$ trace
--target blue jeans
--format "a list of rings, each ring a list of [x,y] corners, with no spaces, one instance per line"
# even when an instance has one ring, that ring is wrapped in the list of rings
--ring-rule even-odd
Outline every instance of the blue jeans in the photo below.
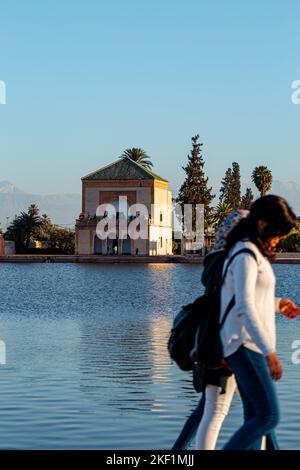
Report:
[[[244,412],[244,424],[236,432],[225,446],[223,450],[235,450],[258,449],[263,435],[271,433],[277,425],[279,421],[279,408],[275,388],[270,375],[266,360],[263,355],[241,346],[235,353],[227,357],[226,359],[230,368],[234,373],[243,404]]]

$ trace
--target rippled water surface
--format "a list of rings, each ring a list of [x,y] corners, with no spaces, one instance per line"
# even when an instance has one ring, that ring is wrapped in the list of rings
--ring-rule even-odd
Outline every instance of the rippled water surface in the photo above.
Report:
[[[1,265],[0,339],[6,342],[8,364],[0,367],[0,448],[5,449],[170,449],[186,418],[198,402],[199,397],[193,389],[190,374],[179,371],[170,361],[165,347],[173,317],[181,305],[189,302],[201,292],[200,280],[202,267],[197,265],[152,264],[148,265],[107,265],[45,264]],[[300,449],[300,366],[291,363],[292,342],[300,339],[300,320],[278,319],[278,351],[283,361],[284,377],[278,387],[281,403],[282,417],[278,432],[281,447],[287,449]],[[300,305],[300,265],[275,265],[278,282],[278,294],[293,297]],[[241,423],[241,404],[236,398],[225,423],[218,444],[218,448]]]

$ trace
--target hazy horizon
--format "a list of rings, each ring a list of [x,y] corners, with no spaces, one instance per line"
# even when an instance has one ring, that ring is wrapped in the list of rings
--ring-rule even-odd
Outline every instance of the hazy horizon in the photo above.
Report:
[[[65,225],[69,227],[73,226],[81,210],[81,196],[80,192],[76,193],[61,193],[43,195],[32,192],[30,193],[22,191],[22,188],[18,188],[9,186],[10,181],[0,181],[0,224],[2,228],[6,228],[9,221],[12,221],[15,215],[28,208],[30,204],[34,203],[38,205],[40,209],[40,214],[47,213],[51,218],[53,222],[61,225]],[[286,198],[297,214],[300,215],[300,184],[293,182],[287,182],[275,180],[272,188],[271,193],[280,195]],[[218,202],[218,191],[216,191],[217,197],[212,201],[212,206],[216,206]],[[177,192],[172,192],[174,198]],[[254,197],[258,196],[257,190]]]

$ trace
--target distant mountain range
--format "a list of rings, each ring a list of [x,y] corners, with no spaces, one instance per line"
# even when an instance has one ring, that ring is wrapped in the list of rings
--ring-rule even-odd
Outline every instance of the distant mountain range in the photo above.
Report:
[[[292,182],[285,182],[274,180],[271,192],[269,193],[282,196],[287,199],[288,202],[291,206],[295,212],[297,216],[300,216],[300,183]]]
[[[37,204],[40,209],[40,214],[45,213],[49,215],[54,223],[67,226],[72,227],[81,210],[81,194],[64,194],[42,195],[27,193],[16,187],[10,181],[0,181],[0,218],[1,228],[6,229],[8,216],[8,224],[14,219],[15,215],[26,210],[33,203]],[[300,214],[300,183],[292,182],[285,182],[274,180],[271,193],[280,195],[286,198],[298,216]]]
[[[81,210],[81,194],[64,194],[40,195],[27,193],[16,187],[11,183],[7,181],[0,181],[0,218],[1,228],[6,229],[8,216],[8,224],[14,219],[15,215],[20,213],[22,211],[26,211],[29,206],[33,203],[37,204],[40,209],[40,215],[45,213],[50,216],[53,222],[62,225],[72,227]]]

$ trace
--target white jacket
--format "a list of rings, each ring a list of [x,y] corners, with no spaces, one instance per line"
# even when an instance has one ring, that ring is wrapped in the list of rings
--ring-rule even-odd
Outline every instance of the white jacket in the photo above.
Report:
[[[242,345],[265,356],[275,351],[276,343],[275,311],[279,309],[280,298],[275,298],[275,287],[276,279],[271,264],[261,253],[255,244],[249,241],[238,241],[230,251],[228,258],[224,265],[224,273],[228,261],[234,253],[244,248],[249,248],[256,254],[257,262],[251,254],[243,253],[235,258],[229,268],[221,292],[221,307],[220,320],[221,322],[226,309],[233,296],[235,296],[235,304],[229,313],[221,330],[221,338],[225,357],[231,355]]]

